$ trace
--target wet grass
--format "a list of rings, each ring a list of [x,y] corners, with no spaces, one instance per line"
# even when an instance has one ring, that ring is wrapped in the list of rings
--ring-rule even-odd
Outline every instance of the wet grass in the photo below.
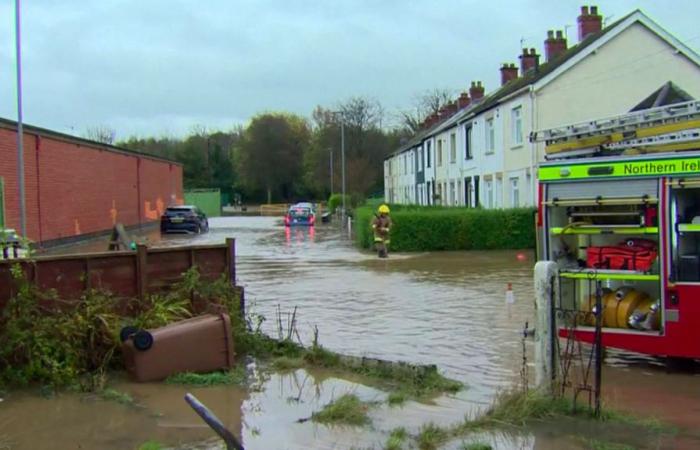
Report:
[[[126,405],[135,405],[135,401],[129,394],[110,388],[106,388],[99,393],[100,397],[107,401],[114,401],[121,404]]]
[[[635,447],[626,444],[603,441],[592,439],[588,441],[588,446],[590,450],[635,450]]]
[[[451,437],[451,433],[449,429],[442,428],[432,423],[429,423],[422,426],[420,432],[416,438],[416,442],[420,450],[432,450],[436,449],[447,441]]]
[[[330,351],[319,345],[315,345],[308,349],[288,342],[282,344],[281,354],[275,356],[270,359],[272,368],[281,371],[287,371],[299,368],[322,368],[359,375],[378,387],[390,392],[387,402],[393,406],[402,404],[409,399],[421,400],[445,393],[455,393],[463,388],[462,383],[447,378],[441,375],[435,366],[417,366],[400,363],[381,362],[376,360],[346,357]]]
[[[199,373],[185,372],[172,375],[166,379],[165,383],[170,384],[183,385],[197,387],[202,387],[222,385],[244,385],[247,379],[246,368],[244,365],[240,364],[228,371],[218,371],[207,373]]]
[[[138,447],[138,450],[160,450],[164,449],[164,446],[160,443],[152,440],[150,441],[145,442]]]
[[[311,420],[319,423],[328,424],[341,424],[361,426],[371,423],[368,414],[369,404],[361,401],[355,394],[346,394],[329,403],[321,410],[312,414]]]
[[[462,445],[462,450],[493,450],[493,448],[490,444],[482,442],[475,442],[471,443],[466,443]]]
[[[505,392],[497,396],[491,407],[482,415],[477,417],[465,417],[464,422],[448,427],[439,427],[431,423],[425,424],[418,434],[412,437],[418,447],[427,450],[437,448],[452,439],[463,437],[475,431],[506,426],[523,427],[536,420],[553,421],[567,417],[593,420],[603,423],[607,422],[642,429],[646,432],[660,434],[677,432],[677,430],[654,419],[640,418],[610,410],[604,410],[599,418],[596,418],[591,409],[580,407],[574,411],[569,399],[545,396],[535,391],[524,392],[519,390]],[[592,440],[587,442],[593,450],[625,450],[634,448],[624,444]],[[470,447],[470,445],[483,445],[479,443],[465,444],[468,449],[491,448],[487,443],[485,447]]]
[[[391,406],[399,406],[404,404],[408,400],[409,396],[405,391],[401,390],[396,390],[398,391],[393,391],[389,393],[387,399],[387,403]]]
[[[405,428],[401,427],[392,430],[386,443],[384,449],[387,450],[402,450],[404,442],[408,439],[408,434]]]

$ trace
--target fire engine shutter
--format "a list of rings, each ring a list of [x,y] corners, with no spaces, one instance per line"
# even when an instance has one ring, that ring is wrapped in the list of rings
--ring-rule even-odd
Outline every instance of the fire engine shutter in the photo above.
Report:
[[[589,199],[599,198],[638,198],[646,195],[650,198],[658,198],[658,179],[640,179],[638,180],[623,180],[601,181],[593,182],[589,181],[562,183],[553,183],[548,186],[547,193],[547,200]]]

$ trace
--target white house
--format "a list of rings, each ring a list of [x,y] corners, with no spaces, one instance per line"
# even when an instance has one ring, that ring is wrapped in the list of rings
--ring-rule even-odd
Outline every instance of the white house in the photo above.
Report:
[[[544,159],[544,145],[528,142],[530,132],[565,124],[627,112],[652,92],[671,82],[692,97],[700,99],[700,57],[643,13],[636,10],[605,28],[596,7],[582,7],[578,20],[578,44],[570,48],[562,32],[548,32],[544,45],[545,61],[540,63],[536,49],[522,49],[519,69],[513,64],[505,64],[501,69],[502,87],[484,97],[480,83],[472,83],[469,94],[462,94],[459,100],[426,121],[426,127],[405,146],[387,158],[388,163],[408,152],[417,158],[415,176],[389,179],[385,174],[387,199],[400,203],[482,206],[488,208],[531,206],[535,204],[536,164]],[[415,196],[391,197],[388,192],[415,191]]]

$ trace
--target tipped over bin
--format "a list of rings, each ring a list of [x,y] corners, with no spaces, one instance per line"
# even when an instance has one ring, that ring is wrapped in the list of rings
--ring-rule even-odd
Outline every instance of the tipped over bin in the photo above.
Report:
[[[127,371],[134,380],[141,382],[162,380],[175,373],[186,372],[206,372],[234,367],[234,346],[232,338],[230,319],[227,314],[208,314],[177,322],[154,330],[140,330],[126,326],[121,333],[124,360]]]

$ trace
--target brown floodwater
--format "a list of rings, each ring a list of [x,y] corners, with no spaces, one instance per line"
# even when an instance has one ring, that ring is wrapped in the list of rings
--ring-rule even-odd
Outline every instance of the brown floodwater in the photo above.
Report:
[[[526,321],[533,322],[532,253],[511,251],[392,254],[385,261],[368,252],[358,251],[336,226],[320,225],[315,228],[285,229],[280,219],[263,217],[211,218],[211,232],[205,235],[160,237],[157,231],[144,234],[151,245],[164,246],[223,242],[226,237],[237,238],[238,283],[246,287],[248,311],[266,317],[261,327],[273,337],[286,330],[289,315],[297,307],[297,328],[302,342],[311,343],[314,327],[318,327],[320,343],[329,349],[346,354],[437,365],[443,374],[464,382],[467,388],[455,395],[439,397],[428,403],[409,402],[401,408],[378,407],[371,411],[373,427],[361,429],[296,422],[345,392],[353,392],[365,400],[382,399],[385,394],[356,380],[342,379],[331,373],[298,371],[274,375],[260,382],[260,388],[248,393],[236,388],[222,387],[192,390],[206,403],[253,449],[300,448],[382,448],[390,430],[401,425],[414,433],[426,422],[449,425],[486,408],[498,392],[521,382],[523,364],[522,331]],[[32,392],[13,392],[0,403],[0,450],[5,442],[18,449],[61,448],[130,449],[151,438],[172,446],[214,448],[219,445],[182,399],[186,388],[156,384],[137,384],[119,380],[116,388],[134,396],[139,408],[73,394],[44,399]],[[616,408],[669,421],[683,429],[678,436],[651,439],[647,436],[632,436],[608,426],[603,429],[573,422],[552,428],[546,426],[473,435],[463,441],[483,440],[500,449],[589,448],[592,437],[615,442],[625,442],[640,448],[700,448],[700,438],[691,430],[700,428],[700,376],[697,371],[669,371],[655,358],[609,351],[603,373],[603,393],[606,403]],[[104,240],[51,251],[55,252],[104,250]],[[532,342],[527,341],[525,354],[529,380],[532,376]],[[512,283],[516,303],[508,305],[505,300],[506,284]],[[448,443],[444,448],[461,448],[463,440]]]

